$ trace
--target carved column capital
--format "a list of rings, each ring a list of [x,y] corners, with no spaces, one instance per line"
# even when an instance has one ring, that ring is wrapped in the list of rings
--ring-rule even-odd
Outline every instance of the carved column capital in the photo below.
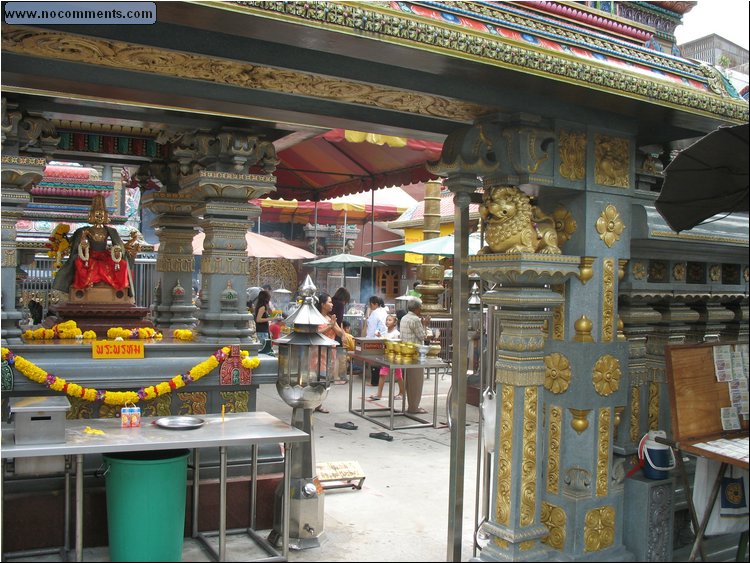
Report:
[[[554,176],[552,147],[555,139],[555,132],[540,117],[526,114],[520,114],[512,116],[501,116],[488,120],[481,121],[457,130],[449,135],[444,143],[443,150],[439,162],[430,164],[429,168],[433,173],[444,176],[449,176],[455,173],[473,173],[484,178],[484,182],[486,186],[501,185],[535,184],[552,185]]]

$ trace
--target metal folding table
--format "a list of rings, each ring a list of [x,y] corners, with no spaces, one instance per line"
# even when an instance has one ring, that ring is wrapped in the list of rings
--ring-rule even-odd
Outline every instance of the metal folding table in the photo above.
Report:
[[[227,413],[223,420],[221,414],[204,415],[205,424],[199,428],[183,431],[167,430],[151,424],[157,417],[143,417],[141,427],[121,428],[120,418],[93,419],[66,421],[65,442],[57,444],[15,445],[12,425],[2,424],[2,460],[48,456],[70,456],[75,458],[75,561],[82,561],[83,553],[83,457],[88,454],[181,449],[193,449],[194,461],[192,535],[200,540],[214,558],[220,561],[226,561],[226,516],[227,446],[250,445],[253,450],[251,527],[245,530],[256,543],[273,557],[264,560],[286,560],[289,546],[290,448],[297,443],[309,440],[308,434],[265,412]],[[268,443],[283,443],[285,447],[282,552],[278,553],[254,531],[258,445]],[[219,543],[218,553],[205,540],[206,533],[199,533],[197,527],[197,507],[200,483],[198,449],[218,446],[220,454],[220,517],[218,533]],[[69,507],[65,508],[66,530],[68,529]],[[66,487],[70,480],[66,474]]]
[[[390,430],[397,430],[432,426],[437,429],[438,389],[439,380],[438,375],[441,371],[447,371],[449,364],[438,358],[427,357],[423,362],[418,359],[410,360],[406,363],[389,361],[384,356],[374,355],[354,354],[352,358],[363,363],[360,407],[356,409],[353,406],[353,380],[349,386],[349,411],[354,414]],[[433,371],[434,388],[432,422],[406,411],[406,398],[403,399],[400,411],[395,408],[394,389],[395,380],[394,373],[397,368],[405,369],[416,368],[424,369],[427,380]],[[367,364],[389,368],[389,376],[388,407],[366,407],[366,377],[369,372],[366,368]],[[394,421],[398,417],[408,418],[416,423],[396,426]],[[388,416],[388,424],[379,420]]]

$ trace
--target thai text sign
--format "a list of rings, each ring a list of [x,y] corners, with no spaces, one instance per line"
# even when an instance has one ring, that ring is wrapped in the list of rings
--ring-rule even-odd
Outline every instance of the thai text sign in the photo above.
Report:
[[[92,344],[92,359],[119,359],[144,358],[144,343],[139,341],[128,341],[98,340]]]

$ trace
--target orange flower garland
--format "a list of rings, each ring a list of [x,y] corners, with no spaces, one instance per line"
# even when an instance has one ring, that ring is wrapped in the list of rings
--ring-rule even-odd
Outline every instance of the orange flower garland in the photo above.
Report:
[[[167,394],[205,376],[225,361],[231,348],[227,347],[221,348],[207,359],[193,367],[187,374],[177,375],[167,381],[140,389],[136,391],[110,391],[84,387],[49,373],[22,357],[14,354],[8,348],[2,347],[2,359],[6,360],[28,379],[47,386],[54,391],[63,392],[72,397],[80,398],[90,401],[103,401],[107,404],[114,405],[123,405],[144,400],[151,400],[161,395]],[[260,364],[260,360],[256,357],[250,358],[247,351],[241,350],[242,366],[252,370]]]

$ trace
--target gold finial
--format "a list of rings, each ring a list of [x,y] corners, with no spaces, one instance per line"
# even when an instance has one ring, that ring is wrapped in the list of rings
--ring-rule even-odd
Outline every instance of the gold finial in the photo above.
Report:
[[[573,340],[579,342],[593,342],[593,339],[591,335],[593,326],[593,323],[585,316],[587,315],[582,315],[576,322],[575,320],[574,326],[576,333]]]
[[[580,259],[579,269],[579,273],[578,277],[583,284],[585,284],[593,277],[594,273],[593,265],[596,258],[594,257],[582,256]]]
[[[570,423],[571,427],[579,434],[586,430],[589,426],[589,422],[587,417],[589,412],[591,412],[591,409],[581,409],[567,408],[573,417]]]

